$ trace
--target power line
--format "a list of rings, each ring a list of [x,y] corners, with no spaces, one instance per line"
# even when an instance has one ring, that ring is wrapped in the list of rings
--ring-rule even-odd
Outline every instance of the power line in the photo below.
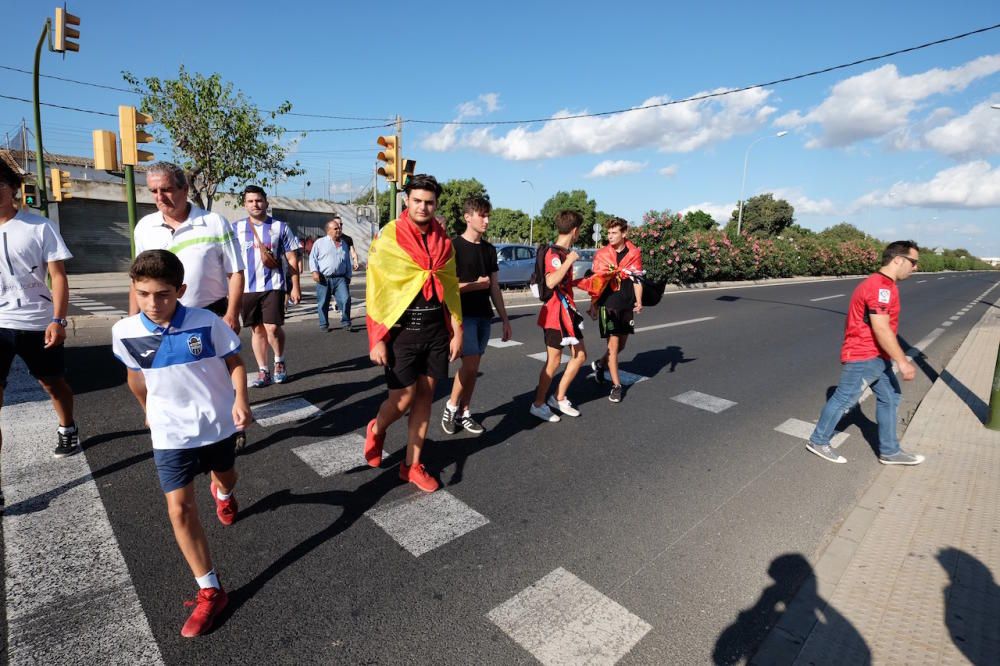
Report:
[[[40,74],[39,77],[62,81],[90,87],[99,88],[134,94],[140,94],[138,91],[101,84],[73,79],[54,75]],[[0,65],[0,69],[12,71],[32,75],[32,71],[5,65]]]
[[[43,106],[92,114],[118,118],[116,114],[75,107],[42,102],[38,103]],[[5,95],[0,94],[0,98],[29,103],[33,103],[32,100],[23,98]]]

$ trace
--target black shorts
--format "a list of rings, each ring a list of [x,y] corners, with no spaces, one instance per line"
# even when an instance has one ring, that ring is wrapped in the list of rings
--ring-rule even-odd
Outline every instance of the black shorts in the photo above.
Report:
[[[450,336],[445,332],[423,342],[396,342],[400,332],[397,328],[391,331],[387,346],[388,354],[388,364],[385,370],[388,389],[401,389],[413,385],[421,374],[438,379],[447,379],[448,373]]]
[[[598,321],[601,338],[606,339],[611,336],[622,336],[634,333],[634,312],[632,309],[624,310],[612,310],[602,306],[598,309]]]
[[[153,449],[155,464],[162,489],[164,494],[183,488],[192,482],[199,474],[213,472],[226,472],[235,466],[235,444],[237,433],[219,442],[194,448],[180,449]]]
[[[64,376],[65,366],[64,344],[45,349],[44,331],[28,331],[0,328],[0,387],[5,387],[14,356],[20,356],[27,366],[30,374],[37,379],[46,379]]]
[[[224,297],[203,307],[220,317],[224,317],[228,309],[228,297]]]
[[[265,324],[283,325],[285,309],[285,292],[281,290],[269,290],[261,292],[244,293],[242,299],[242,313],[243,325],[250,327]]]
[[[564,335],[561,330],[549,328],[543,328],[545,346],[556,349],[560,349],[565,346],[562,342]],[[578,340],[583,341],[583,334],[578,324],[574,322],[574,330],[573,334]]]

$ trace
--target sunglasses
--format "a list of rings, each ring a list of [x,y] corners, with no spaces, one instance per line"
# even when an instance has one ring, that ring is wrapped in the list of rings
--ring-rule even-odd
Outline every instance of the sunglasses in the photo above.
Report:
[[[905,259],[911,263],[911,266],[916,267],[918,264],[918,260],[917,260],[905,255],[895,255],[904,259]]]

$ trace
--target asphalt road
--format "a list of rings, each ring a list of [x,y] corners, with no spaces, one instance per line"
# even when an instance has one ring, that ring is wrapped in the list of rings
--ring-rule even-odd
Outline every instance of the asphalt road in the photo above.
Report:
[[[839,375],[838,353],[848,297],[859,279],[805,283],[673,293],[637,318],[637,327],[658,327],[634,335],[623,355],[623,369],[649,378],[629,388],[622,404],[609,403],[605,389],[581,375],[569,393],[583,416],[545,425],[526,413],[541,364],[527,355],[544,351],[534,305],[511,308],[516,346],[488,349],[473,407],[488,430],[483,436],[446,436],[437,423],[449,383],[438,391],[424,460],[455,502],[432,513],[411,512],[396,521],[422,535],[421,520],[464,522],[472,510],[474,527],[416,556],[375,518],[417,495],[396,479],[405,433],[400,423],[389,431],[384,469],[364,468],[359,443],[356,468],[324,477],[294,449],[340,437],[360,436],[384,396],[383,376],[368,362],[365,333],[317,332],[310,317],[287,326],[289,383],[250,392],[253,403],[299,397],[320,410],[315,416],[283,425],[251,427],[249,449],[238,459],[240,520],[226,529],[214,519],[205,481],[199,483],[199,500],[217,568],[233,600],[222,627],[195,641],[178,637],[194,583],[173,541],[139,408],[131,398],[102,331],[74,339],[67,354],[87,458],[133,585],[166,663],[292,663],[534,663],[523,636],[519,644],[502,627],[495,609],[554,572],[564,571],[615,602],[578,632],[628,643],[620,664],[703,663],[751,654],[768,629],[769,609],[790,598],[809,570],[784,555],[813,557],[879,471],[872,399],[844,419],[846,465],[831,465],[804,451],[804,441],[774,429],[791,418],[813,422]],[[904,384],[903,423],[997,292],[952,322],[957,311],[998,281],[997,274],[916,275],[900,285],[904,349],[942,328],[925,350],[917,380]],[[736,403],[716,414],[672,399],[691,390]],[[550,615],[573,615],[570,592],[547,605]],[[584,334],[591,357],[604,351],[591,323]],[[618,612],[636,620],[627,630],[613,616]],[[248,343],[243,356],[253,368]]]

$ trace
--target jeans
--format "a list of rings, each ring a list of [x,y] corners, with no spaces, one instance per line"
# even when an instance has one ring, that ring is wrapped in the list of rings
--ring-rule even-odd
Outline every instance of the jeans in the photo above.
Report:
[[[901,389],[892,369],[891,361],[879,358],[843,363],[839,384],[823,409],[815,429],[810,437],[811,442],[818,445],[828,445],[841,418],[857,404],[866,386],[870,387],[877,400],[876,413],[879,441],[879,452],[881,456],[891,456],[900,450],[897,434],[897,409],[900,401]]]
[[[316,285],[317,308],[320,329],[327,329],[329,325],[328,314],[331,298],[335,299],[337,306],[341,313],[341,324],[346,327],[350,325],[351,296],[348,286],[348,277],[326,277],[323,282]]]

